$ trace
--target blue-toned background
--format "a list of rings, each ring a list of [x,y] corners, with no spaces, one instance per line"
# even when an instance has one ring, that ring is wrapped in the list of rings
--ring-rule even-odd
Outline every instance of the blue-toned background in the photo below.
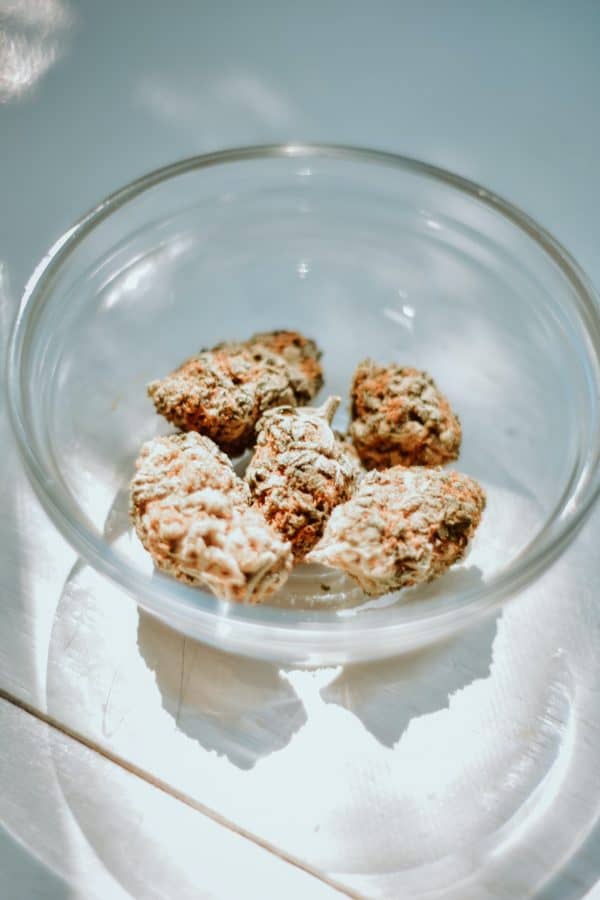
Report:
[[[600,3],[593,0],[569,2],[456,2],[452,0],[377,2],[195,2],[143,0],[88,2],[1,0],[3,31],[22,54],[7,75],[6,45],[0,85],[0,255],[15,293],[47,246],[71,221],[109,192],[147,170],[183,156],[229,146],[294,139],[335,141],[371,146],[417,156],[484,183],[522,207],[558,235],[596,281],[600,281],[596,222],[600,196]]]

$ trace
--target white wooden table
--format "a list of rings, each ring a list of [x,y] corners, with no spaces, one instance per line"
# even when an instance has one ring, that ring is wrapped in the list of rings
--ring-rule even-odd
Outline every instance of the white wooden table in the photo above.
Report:
[[[0,425],[0,896],[10,898],[334,897],[521,898],[599,898],[600,863],[600,621],[597,511],[568,553],[544,578],[495,618],[435,650],[375,665],[302,672],[235,658],[195,644],[140,613],[132,601],[87,568],[54,531],[25,482],[2,411]],[[600,55],[600,8],[596,4],[394,3],[222,4],[44,0],[0,0],[0,319],[3,347],[24,279],[52,240],[100,197],[143,171],[182,156],[223,146],[301,138],[374,145],[427,159],[481,181],[519,204],[552,229],[600,284],[597,240]]]

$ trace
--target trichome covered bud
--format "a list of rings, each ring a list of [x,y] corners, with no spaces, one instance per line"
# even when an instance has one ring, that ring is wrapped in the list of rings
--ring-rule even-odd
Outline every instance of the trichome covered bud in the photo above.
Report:
[[[309,403],[317,394],[323,383],[323,376],[322,367],[320,363],[321,353],[314,341],[295,331],[275,330],[277,331],[257,333],[250,339],[249,344],[263,346],[284,359],[288,367],[290,381],[297,405],[303,405]]]
[[[343,570],[355,579],[367,594],[376,596],[432,580],[462,558],[479,523],[485,504],[485,493],[476,481],[464,475],[438,468],[396,466],[392,468],[367,474],[361,481],[353,497],[333,511],[320,542],[310,554],[307,560]]]
[[[158,412],[180,429],[196,431],[210,437],[227,453],[236,456],[252,444],[257,421],[265,410],[283,404],[295,405],[309,401],[318,391],[322,383],[322,372],[319,360],[321,354],[314,342],[295,332],[276,331],[256,335],[245,342],[220,344],[193,357],[163,379],[148,384],[148,392]]]
[[[350,497],[358,476],[359,468],[344,444],[329,426],[340,400],[333,396],[320,408],[286,406],[267,411],[259,422],[257,443],[254,455],[247,469],[246,478],[252,493],[255,507],[260,510],[269,524],[286,540],[291,542],[295,559],[300,561],[320,538],[328,518],[335,506]]]
[[[130,515],[139,538],[159,568],[188,584],[206,586],[220,599],[260,603],[285,583],[292,565],[291,548],[265,521],[259,512],[249,506],[250,495],[247,486],[235,473],[229,460],[209,438],[191,432],[157,437],[144,444],[136,462],[136,472],[130,488]]]
[[[430,466],[441,465],[458,457],[461,440],[461,427],[447,400],[427,373],[413,368],[379,364],[365,359],[356,369],[351,390],[352,420],[349,433],[366,468],[383,468],[400,464],[405,466],[422,465]]]

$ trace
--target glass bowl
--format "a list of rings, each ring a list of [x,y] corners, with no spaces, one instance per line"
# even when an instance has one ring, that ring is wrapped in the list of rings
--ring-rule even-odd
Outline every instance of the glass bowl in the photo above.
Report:
[[[330,146],[287,145],[238,149],[185,160],[143,177],[106,199],[55,243],[28,283],[8,352],[8,383],[13,424],[29,476],[50,517],[86,561],[128,591],[142,607],[176,629],[223,649],[298,665],[333,664],[397,654],[446,636],[513,596],[542,572],[574,536],[599,490],[600,317],[595,293],[577,265],[551,236],[514,207],[479,186],[421,162],[372,151]],[[463,448],[455,467],[479,479],[488,493],[488,506],[468,559],[428,586],[369,601],[341,574],[316,567],[300,567],[274,602],[258,607],[225,603],[156,572],[127,520],[127,487],[141,442],[171,428],[155,413],[144,386],[204,346],[274,328],[300,329],[323,346],[327,392],[347,397],[353,369],[366,355],[383,362],[394,360],[428,370],[449,397],[463,424]],[[348,404],[337,414],[336,425],[347,426]]]

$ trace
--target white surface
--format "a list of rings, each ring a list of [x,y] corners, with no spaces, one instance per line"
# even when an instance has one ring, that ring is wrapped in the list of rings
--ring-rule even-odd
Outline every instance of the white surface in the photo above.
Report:
[[[7,702],[0,699],[0,778],[2,786],[0,797],[0,866],[3,899],[10,900],[85,898],[112,900],[163,898],[229,900],[236,898],[288,897],[292,900],[336,898],[341,894],[306,873],[220,825]]]
[[[433,889],[449,897],[522,897],[561,868],[597,820],[600,789],[596,750],[600,721],[596,651],[598,622],[594,574],[583,575],[595,534],[594,523],[545,581],[509,607],[500,618],[439,649],[394,662],[342,671],[282,672],[266,664],[235,659],[192,643],[141,614],[129,599],[78,563],[58,539],[41,554],[39,536],[49,530],[24,484],[11,479],[11,491],[18,484],[17,518],[22,572],[26,573],[26,608],[9,581],[11,546],[5,543],[0,639],[2,667],[0,685],[128,762],[351,888],[373,896],[420,896]],[[579,593],[572,595],[572,572],[578,572]],[[109,815],[120,818],[120,799]]]
[[[0,685],[226,815],[373,896],[416,896],[426,888],[466,900],[526,896],[546,877],[542,900],[579,900],[591,891],[600,871],[599,828],[583,839],[597,817],[600,733],[598,693],[598,512],[567,557],[536,590],[509,608],[502,618],[436,653],[370,668],[310,676],[253,667],[191,645],[138,616],[133,604],[80,572],[69,578],[75,558],[52,530],[24,482],[2,424],[0,487]],[[600,284],[597,241],[600,54],[599,5],[582,0],[570,4],[373,2],[274,4],[137,3],[1,0],[0,45],[0,194],[5,215],[0,216],[0,316],[4,332],[25,279],[52,240],[97,199],[146,170],[186,155],[225,146],[294,138],[368,144],[420,157],[460,172],[503,193],[552,229]],[[105,837],[120,823],[121,796],[106,796],[95,823]],[[19,870],[47,888],[54,876],[36,871],[36,851]],[[485,840],[513,814],[520,822],[485,851]],[[89,862],[84,843],[74,841],[71,864],[84,870]],[[436,870],[427,861],[447,851],[455,855]],[[50,827],[37,830],[42,844],[56,839]],[[22,806],[28,823],[36,807],[29,798]],[[148,836],[161,835],[161,823],[151,819]],[[77,802],[91,802],[86,789]]]
[[[344,670],[330,669],[312,674],[279,670],[266,664],[239,660],[194,644],[139,613],[134,603],[81,564],[49,525],[20,474],[9,442],[1,497],[6,516],[1,546],[0,686],[153,777],[347,886],[368,896],[527,897],[541,882],[557,877],[558,893],[547,890],[547,897],[565,897],[565,883],[577,898],[595,877],[596,853],[588,847],[573,877],[560,871],[597,821],[600,789],[596,749],[600,725],[597,637],[600,620],[593,563],[598,513],[569,553],[537,587],[508,607],[501,617],[440,648],[402,660]],[[98,818],[117,824],[123,815],[121,797],[113,795]]]
[[[436,887],[449,896],[455,879],[473,878],[481,897],[490,878],[498,877],[497,896],[517,897],[552,874],[596,820],[600,786],[596,762],[598,672],[590,620],[595,611],[583,601],[570,609],[565,603],[570,568],[567,561],[551,583],[554,597],[541,587],[506,610],[502,618],[447,646],[406,660],[349,670],[331,669],[312,673],[279,671],[266,664],[240,661],[191,643],[141,614],[124,595],[101,583],[89,569],[74,570],[59,600],[49,642],[45,691],[48,712],[111,751],[350,887],[375,896],[419,895]],[[457,883],[453,896],[463,897],[464,886]]]

